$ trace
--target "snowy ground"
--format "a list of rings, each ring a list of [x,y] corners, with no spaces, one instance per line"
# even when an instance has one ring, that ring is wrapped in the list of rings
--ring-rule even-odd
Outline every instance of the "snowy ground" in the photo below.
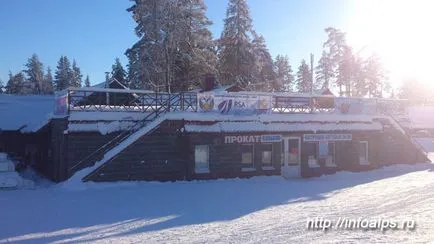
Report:
[[[434,164],[421,164],[413,166],[395,166],[375,171],[362,173],[343,173],[312,179],[284,180],[279,177],[261,177],[245,180],[228,180],[164,183],[88,184],[84,187],[78,188],[62,185],[43,186],[35,190],[5,191],[0,192],[0,243],[9,242],[39,243],[88,242],[136,242],[140,243],[169,242],[193,243],[216,242],[267,242],[333,243],[338,242],[397,242],[425,243],[434,240]],[[376,230],[363,231],[359,230],[306,230],[307,219],[316,217],[328,218],[333,221],[340,217],[355,218],[376,218],[380,217],[399,220],[415,220],[417,225],[416,230],[391,230],[383,232]]]
[[[0,243],[12,242],[27,243],[103,242],[126,243],[207,243],[211,242],[228,243],[400,243],[434,243],[434,164],[419,164],[417,165],[400,165],[369,172],[359,173],[344,172],[318,178],[286,180],[279,177],[257,177],[250,179],[243,179],[166,183],[121,183],[79,184],[73,181],[56,185],[36,180],[37,186],[35,190],[0,191]],[[387,230],[383,232],[379,230],[355,230],[331,229],[327,231],[307,229],[307,221],[316,217],[331,221],[336,225],[339,218],[377,220],[381,218],[401,224],[405,221],[413,220],[416,224],[415,230]],[[434,138],[421,138],[417,140],[430,152],[434,151]],[[434,162],[434,153],[430,157]]]

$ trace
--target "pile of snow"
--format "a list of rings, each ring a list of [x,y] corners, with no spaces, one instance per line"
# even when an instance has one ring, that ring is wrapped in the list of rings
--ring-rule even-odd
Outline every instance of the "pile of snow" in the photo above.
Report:
[[[4,153],[0,153],[0,173],[5,172],[11,172],[15,171],[15,164],[6,157],[8,156]]]
[[[33,182],[29,180],[27,180],[21,177],[15,170],[15,165],[12,161],[8,159],[6,154],[2,153],[0,153],[0,189],[9,189],[13,188],[26,189],[33,188],[34,186]]]
[[[35,132],[48,123],[52,115],[54,104],[54,96],[50,95],[35,95],[23,96],[4,94],[0,94],[0,130],[6,131],[11,130],[19,130],[22,132]]]

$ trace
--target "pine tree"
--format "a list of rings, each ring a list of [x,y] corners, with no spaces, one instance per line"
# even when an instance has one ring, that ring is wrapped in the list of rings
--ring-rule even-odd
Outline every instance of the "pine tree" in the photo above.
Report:
[[[72,73],[70,82],[69,86],[72,87],[81,87],[82,85],[82,76],[81,71],[77,64],[75,60],[73,60],[72,69]]]
[[[224,28],[220,38],[218,41],[218,56],[219,60],[218,67],[220,79],[223,84],[228,84],[235,83],[242,87],[247,88],[253,79],[254,78],[251,71],[255,69],[255,56],[253,53],[253,47],[251,39],[253,32],[252,22],[246,0],[229,0],[229,2],[226,13],[226,17],[224,21]]]
[[[297,91],[301,93],[306,93],[311,92],[312,87],[311,76],[311,72],[309,67],[304,59],[303,59],[300,66],[299,65],[298,71],[296,77],[297,77],[295,83],[296,83]]]
[[[57,69],[55,72],[55,78],[54,82],[56,91],[60,91],[68,88],[72,82],[72,71],[70,63],[67,57],[65,56],[61,56],[58,62]]]
[[[277,55],[274,63],[275,71],[276,75],[275,90],[278,91],[292,92],[293,88],[294,77],[292,73],[293,72],[291,67],[289,63],[289,59],[288,56]]]
[[[25,64],[26,68],[24,71],[27,75],[27,80],[26,80],[28,83],[29,89],[28,93],[38,94],[43,93],[43,89],[42,91],[44,77],[43,64],[39,60],[38,56],[34,53],[28,60],[27,64]]]
[[[89,75],[87,75],[85,81],[85,87],[90,87],[90,82]]]
[[[333,68],[333,64],[330,55],[325,51],[324,50],[316,68],[316,79],[315,84],[314,84],[316,89],[322,89],[329,88],[331,82],[335,75],[334,72]]]
[[[47,71],[44,77],[42,88],[42,93],[45,94],[52,94],[53,92],[53,79],[52,72],[50,67],[47,67]]]
[[[382,97],[384,88],[388,88],[387,84],[385,83],[386,75],[384,70],[381,64],[380,58],[376,55],[371,55],[366,61],[365,65],[364,70],[366,81],[367,92],[370,98],[371,97]]]
[[[132,13],[137,24],[135,31],[140,40],[125,52],[129,60],[128,67],[128,78],[130,82],[130,87],[152,89],[157,91],[163,89],[167,91],[185,89],[191,81],[205,73],[214,72],[215,56],[211,34],[207,28],[211,23],[205,16],[206,7],[203,0],[181,0],[177,1],[165,0],[134,0],[135,4],[127,10]]]
[[[117,59],[116,57],[115,62],[112,66],[112,71],[111,73],[112,77],[122,84],[126,86],[127,86],[127,82],[126,77],[127,74],[122,65],[118,57]]]
[[[270,92],[268,91],[273,91],[282,90],[276,82],[276,74],[274,70],[274,63],[272,58],[266,45],[264,37],[262,35],[258,35],[254,32],[254,38],[252,42],[253,46],[253,53],[255,56],[255,68],[253,71],[255,76],[252,82],[252,85],[255,90],[260,90]]]
[[[335,78],[332,83],[339,87],[339,92],[341,96],[343,95],[344,79],[339,79],[338,76],[344,77],[347,74],[341,74],[342,69],[341,65],[344,58],[345,51],[348,51],[348,46],[346,42],[346,35],[341,31],[335,28],[330,27],[325,29],[328,37],[327,41],[323,44],[325,54],[324,55],[328,59],[323,61],[328,63],[331,67],[330,70],[334,71],[330,74],[330,79]],[[329,67],[326,68],[329,70]]]
[[[0,78],[0,93],[1,95],[4,91],[3,92],[4,86],[3,82]]]
[[[203,0],[180,0],[181,4],[180,12],[182,21],[178,22],[185,31],[183,35],[186,36],[180,40],[180,50],[177,54],[176,61],[176,66],[179,69],[175,71],[176,80],[174,86],[178,90],[187,90],[199,86],[206,75],[212,74],[216,73],[217,58],[215,48],[215,43],[212,38],[212,34],[209,29],[209,26],[213,23],[206,17],[206,10],[207,8]]]
[[[18,73],[14,75],[10,72],[9,73],[9,79],[6,86],[6,93],[11,94],[23,94],[25,93],[24,89],[25,83],[25,77],[23,73],[21,72]]]

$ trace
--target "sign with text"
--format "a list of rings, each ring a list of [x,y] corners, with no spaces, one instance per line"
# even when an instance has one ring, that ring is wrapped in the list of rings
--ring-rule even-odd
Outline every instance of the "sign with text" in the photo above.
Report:
[[[64,91],[59,91],[61,92],[55,92],[55,100],[54,115],[58,115],[59,116],[68,114],[68,93]]]
[[[198,93],[198,112],[212,112],[224,114],[246,115],[266,113],[270,113],[272,106],[272,101],[271,96],[256,95],[246,94],[228,94],[206,93]]]
[[[281,135],[239,135],[237,136],[225,136],[225,144],[232,144],[237,143],[241,144],[250,143],[266,143],[279,142],[283,139]]]
[[[299,97],[295,96],[293,97],[289,97],[277,96],[275,100],[277,106],[282,107],[293,107],[291,106],[298,107],[309,107],[311,103],[310,97]]]
[[[352,134],[304,134],[303,136],[303,140],[306,142],[318,142],[337,141],[351,141],[352,139]]]

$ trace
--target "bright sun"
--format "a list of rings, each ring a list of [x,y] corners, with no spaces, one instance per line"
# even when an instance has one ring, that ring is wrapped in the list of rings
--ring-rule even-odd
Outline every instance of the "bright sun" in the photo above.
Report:
[[[390,83],[394,86],[399,85],[402,80],[406,78],[415,78],[422,83],[433,87],[434,79],[431,79],[434,62],[434,1],[426,0],[427,1],[417,0],[408,1],[392,0],[358,0],[353,7],[353,11],[349,11],[348,16],[348,25],[346,29],[350,45],[354,46],[356,50],[362,50],[361,54],[368,52],[377,52],[382,58],[384,65],[389,72]]]

